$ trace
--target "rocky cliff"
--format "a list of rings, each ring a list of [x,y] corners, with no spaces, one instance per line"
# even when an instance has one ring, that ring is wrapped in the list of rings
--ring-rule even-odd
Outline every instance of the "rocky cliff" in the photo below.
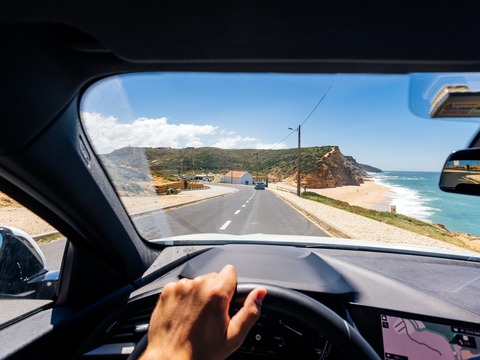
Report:
[[[375,173],[380,173],[384,172],[380,169],[366,164],[359,164],[362,168],[363,169],[368,172]]]
[[[343,155],[337,146],[333,146],[330,151],[325,154],[321,157],[315,160],[315,167],[309,166],[307,171],[301,169],[301,187],[305,186],[308,188],[330,188],[349,185],[359,185],[363,183],[365,178],[369,177],[368,173],[360,166],[353,157]],[[292,175],[285,179],[285,181],[296,184],[297,174],[296,169]]]

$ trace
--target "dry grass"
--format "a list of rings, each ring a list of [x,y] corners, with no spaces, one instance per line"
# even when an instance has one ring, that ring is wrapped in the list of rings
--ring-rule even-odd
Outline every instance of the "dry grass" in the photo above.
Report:
[[[0,207],[7,206],[12,206],[19,205],[17,202],[5,194],[0,192]]]

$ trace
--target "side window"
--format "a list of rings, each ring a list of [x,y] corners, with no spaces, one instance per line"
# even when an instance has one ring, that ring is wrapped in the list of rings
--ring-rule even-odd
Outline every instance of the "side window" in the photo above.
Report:
[[[38,308],[49,304],[55,300],[63,254],[65,249],[66,239],[51,226],[33,213],[6,195],[0,192],[0,323],[0,327],[25,315]]]

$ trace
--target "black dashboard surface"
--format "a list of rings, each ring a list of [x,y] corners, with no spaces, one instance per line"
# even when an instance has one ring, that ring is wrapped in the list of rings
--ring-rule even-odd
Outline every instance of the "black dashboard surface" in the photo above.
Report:
[[[134,346],[144,328],[140,323],[148,323],[148,318],[159,294],[166,283],[186,277],[191,278],[210,272],[217,272],[226,264],[233,264],[237,269],[239,283],[263,283],[297,290],[317,300],[333,310],[359,331],[380,355],[385,356],[384,349],[386,338],[389,349],[395,349],[396,340],[391,334],[410,336],[417,334],[425,335],[420,330],[436,329],[448,333],[450,349],[476,354],[480,339],[480,305],[477,300],[480,273],[479,264],[474,262],[416,255],[397,254],[367,251],[305,248],[287,246],[249,245],[242,244],[211,247],[169,247],[152,267],[145,279],[145,283],[131,294],[129,302],[105,320],[96,332],[88,350],[83,353],[84,358],[96,358],[98,351],[115,342]],[[317,334],[307,329],[309,324],[298,324],[295,319],[288,319],[277,313],[265,313],[263,319],[264,325],[254,327],[237,357],[254,356],[273,356],[279,358],[287,358],[307,343],[312,358],[335,358],[335,348],[328,352],[328,334]],[[141,320],[136,321],[137,333],[135,338],[112,338],[112,334],[124,323],[131,323],[134,317]],[[166,271],[158,265],[167,259],[176,263]],[[391,352],[387,355],[404,360],[399,353]],[[254,347],[260,337],[267,345]],[[283,353],[277,353],[279,344],[283,344]],[[292,331],[287,328],[297,329],[305,326],[307,330]],[[408,324],[413,324],[411,331],[406,331]],[[297,333],[308,334],[299,338]],[[392,333],[388,332],[390,328],[398,332]],[[473,346],[464,348],[461,344]],[[285,328],[286,323],[294,324]],[[143,317],[137,315],[143,311]]]
[[[310,291],[326,294],[347,297],[354,291],[343,277],[321,257],[307,249],[283,247],[255,246],[229,245],[229,246],[214,248],[194,258],[184,265],[179,277],[193,278],[211,272],[217,272],[226,264],[231,264],[236,267],[239,275],[239,282],[257,282],[273,284],[297,290]]]

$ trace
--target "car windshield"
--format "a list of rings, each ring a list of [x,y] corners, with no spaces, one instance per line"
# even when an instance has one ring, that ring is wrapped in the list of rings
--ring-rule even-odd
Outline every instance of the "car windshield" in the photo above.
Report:
[[[477,91],[476,74],[404,74],[398,75],[336,74],[157,73],[120,75],[100,80],[83,93],[80,116],[90,142],[140,235],[146,240],[167,244],[174,239],[193,241],[233,238],[238,235],[255,241],[255,234],[272,234],[277,241],[286,235],[309,236],[308,241],[328,244],[372,242],[378,246],[424,247],[449,253],[462,252],[476,253],[480,248],[480,203],[477,197],[441,192],[438,187],[439,177],[447,156],[453,151],[467,147],[478,128],[478,121],[458,118],[440,118],[432,115],[442,90],[447,85],[465,86]]]

